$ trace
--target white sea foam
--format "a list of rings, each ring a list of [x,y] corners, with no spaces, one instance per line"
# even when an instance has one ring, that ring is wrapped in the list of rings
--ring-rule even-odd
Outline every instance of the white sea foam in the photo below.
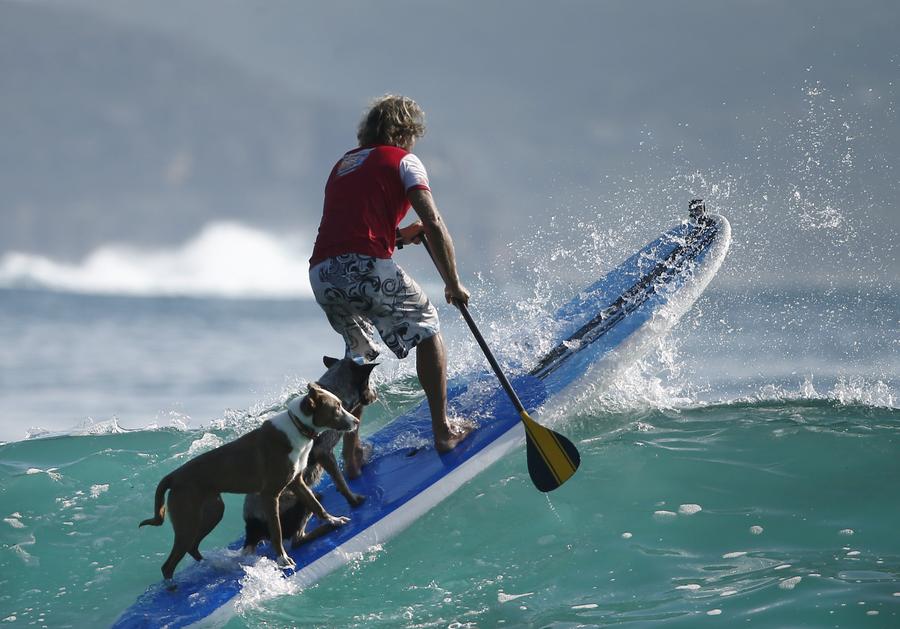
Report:
[[[254,563],[242,566],[245,574],[241,581],[241,590],[235,605],[236,613],[241,614],[248,610],[257,608],[261,602],[281,596],[297,594],[301,589],[293,580],[285,578],[282,569],[273,561],[266,558],[260,558]]]
[[[204,452],[220,446],[224,443],[222,439],[213,433],[204,433],[202,437],[192,442],[186,454],[187,457],[192,457]]]
[[[379,543],[371,545],[363,551],[349,553],[347,557],[347,562],[348,570],[352,573],[358,572],[367,565],[376,562],[380,556],[384,555],[384,545]]]
[[[843,404],[861,404],[867,406],[890,408],[898,408],[900,400],[888,384],[880,380],[870,382],[859,378],[849,379],[841,378],[829,392],[829,397]]]
[[[681,363],[677,348],[677,341],[673,336],[665,335],[653,340],[645,356],[620,370],[604,381],[602,387],[587,387],[588,392],[567,411],[575,411],[581,413],[590,413],[598,411],[624,411],[649,408],[680,408],[694,405],[695,401],[685,394],[685,386],[680,377]]]
[[[498,602],[503,603],[522,598],[532,596],[535,592],[528,592],[520,594],[507,594],[501,591],[498,594]]]
[[[12,545],[10,548],[13,552],[26,566],[33,567],[38,567],[40,563],[39,559],[28,552],[24,547],[27,546],[33,546],[37,541],[32,533],[27,539],[17,544]]]
[[[98,435],[121,434],[129,431],[120,426],[116,417],[114,417],[108,420],[100,421],[89,418],[66,430],[59,430],[53,431],[39,427],[31,427],[26,432],[26,439],[33,439],[50,437],[71,436],[83,436]]]
[[[45,470],[38,468],[30,468],[26,470],[26,475],[47,474],[51,479],[55,481],[59,481],[62,479],[62,475],[58,473],[57,468],[50,468]]]
[[[151,421],[138,428],[125,428],[120,425],[117,416],[105,421],[99,421],[89,418],[65,429],[55,430],[39,427],[31,427],[25,433],[25,440],[41,439],[53,437],[84,436],[122,434],[139,430],[155,430],[163,428],[185,431],[190,429],[190,418],[175,411],[170,411],[167,418],[163,422],[158,415],[155,421]]]
[[[882,380],[870,380],[859,377],[853,378],[839,378],[832,387],[824,390],[817,389],[810,378],[804,379],[802,383],[795,388],[779,384],[768,384],[761,387],[751,401],[763,401],[826,400],[833,401],[845,405],[860,405],[884,408],[898,408],[900,404],[900,399],[890,385]]]
[[[209,223],[191,239],[180,245],[168,248],[148,249],[112,243],[99,247],[79,262],[71,263],[24,252],[7,253],[0,260],[0,288],[21,287],[37,287],[76,293],[145,296],[214,296],[234,298],[294,298],[312,296],[308,281],[308,259],[311,252],[311,240],[300,233],[277,235],[234,222]]]

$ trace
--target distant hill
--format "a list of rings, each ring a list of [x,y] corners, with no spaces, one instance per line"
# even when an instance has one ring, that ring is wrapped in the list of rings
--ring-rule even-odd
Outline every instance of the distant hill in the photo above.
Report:
[[[109,241],[174,248],[197,236],[204,225],[231,220],[272,231],[299,230],[311,237],[318,220],[325,177],[337,156],[354,143],[354,126],[367,99],[389,90],[414,96],[426,110],[430,133],[415,149],[426,163],[439,206],[450,226],[465,272],[503,273],[492,261],[507,260],[506,275],[520,281],[549,259],[557,263],[543,275],[590,274],[621,257],[683,214],[688,199],[701,195],[731,218],[736,233],[753,239],[729,257],[737,280],[756,277],[807,280],[806,261],[817,259],[817,277],[869,278],[871,259],[894,260],[900,226],[895,26],[899,9],[892,0],[723,3],[710,0],[640,4],[595,2],[527,3],[513,11],[504,3],[422,3],[406,0],[356,3],[226,3],[208,0],[177,4],[96,0],[0,1],[0,255],[12,248],[71,261]],[[417,267],[431,265],[420,250],[402,254]],[[882,277],[897,278],[888,262],[875,264]],[[404,16],[414,16],[416,26],[400,27]],[[507,244],[522,258],[513,262]]]
[[[141,244],[167,243],[193,234],[214,215],[276,228],[298,220],[298,212],[318,217],[323,181],[331,164],[313,159],[326,146],[329,156],[352,140],[352,130],[329,122],[339,117],[334,108],[247,74],[225,60],[173,39],[82,14],[40,5],[4,2],[0,7],[0,235],[0,252],[11,249],[38,250],[64,257],[80,256],[97,244],[115,239]]]

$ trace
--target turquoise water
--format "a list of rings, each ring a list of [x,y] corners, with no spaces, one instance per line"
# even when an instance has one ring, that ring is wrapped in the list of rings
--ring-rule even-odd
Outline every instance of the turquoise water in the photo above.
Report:
[[[891,627],[900,622],[900,503],[898,499],[900,411],[801,399],[634,413],[600,413],[574,417],[563,427],[582,452],[582,467],[574,480],[548,497],[534,492],[518,450],[475,479],[399,536],[301,593],[275,582],[271,574],[247,575],[251,585],[229,627],[298,626],[593,626],[631,622],[690,627],[703,623],[735,626],[738,621],[765,627]],[[3,510],[0,608],[5,622],[27,626],[109,625],[126,605],[156,579],[172,538],[170,528],[137,531],[137,522],[150,514],[152,488],[159,478],[211,435],[227,439],[229,431],[166,430],[109,435],[52,438],[8,444],[1,449]],[[241,529],[240,502],[230,497],[225,519],[204,546],[215,549],[233,540]]]
[[[615,381],[569,407],[546,409],[545,421],[577,443],[583,460],[577,475],[558,491],[543,496],[532,488],[521,449],[505,457],[400,534],[302,592],[280,578],[267,560],[248,568],[245,590],[227,627],[531,627],[628,626],[900,627],[900,412],[897,401],[897,295],[793,292],[750,295],[711,290],[657,349]],[[138,530],[137,523],[150,515],[153,489],[160,478],[187,458],[243,433],[320,371],[318,355],[335,350],[313,304],[104,298],[0,290],[0,335],[3,341],[0,420],[7,441],[0,448],[0,624],[12,626],[106,626],[160,575],[158,570],[171,545],[171,527]],[[419,401],[409,364],[387,361],[377,372],[381,399],[367,414],[363,433],[373,431]],[[208,561],[235,561],[224,547],[242,533],[240,497],[229,496],[224,520],[203,545]],[[455,374],[482,365],[459,324],[443,312]],[[539,339],[540,333],[516,346],[503,342],[510,329],[498,314],[484,328],[504,359]],[[21,440],[27,431],[51,436]],[[853,327],[841,326],[853,312]]]

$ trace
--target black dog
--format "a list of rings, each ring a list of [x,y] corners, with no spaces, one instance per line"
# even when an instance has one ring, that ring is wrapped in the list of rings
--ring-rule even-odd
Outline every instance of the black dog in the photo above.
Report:
[[[349,358],[337,359],[325,356],[323,360],[328,370],[317,383],[339,398],[344,406],[357,416],[360,408],[375,401],[377,397],[375,391],[369,384],[369,377],[376,364],[360,365]],[[350,489],[334,455],[334,448],[342,439],[342,432],[328,429],[321,432],[315,437],[306,468],[301,472],[305,486],[312,488],[321,480],[323,472],[327,471],[338,489],[352,507],[358,506],[365,500],[364,496],[355,493]],[[283,537],[292,539],[292,548],[314,539],[331,530],[332,526],[326,523],[307,534],[305,529],[312,514],[308,508],[288,486],[279,497],[279,515]],[[244,554],[253,553],[261,540],[270,538],[269,529],[262,507],[262,498],[257,494],[247,494],[244,504],[245,534]]]

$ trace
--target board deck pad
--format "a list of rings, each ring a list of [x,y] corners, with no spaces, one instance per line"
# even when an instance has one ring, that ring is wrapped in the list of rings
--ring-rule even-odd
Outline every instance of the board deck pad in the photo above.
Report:
[[[433,447],[430,415],[426,401],[366,438],[375,449],[360,478],[349,481],[353,491],[367,496],[363,505],[351,509],[327,475],[316,489],[327,512],[351,517],[349,523],[288,552],[298,565],[284,574],[304,586],[313,583],[366,550],[389,539],[507,452],[521,444],[525,437],[519,415],[492,373],[485,371],[451,384],[448,391],[449,414],[476,421],[477,429],[451,452],[439,455]],[[527,412],[533,413],[580,378],[591,365],[598,364],[630,341],[665,305],[693,284],[695,290],[680,308],[687,309],[717,271],[730,243],[730,227],[724,217],[707,215],[698,220],[685,221],[660,236],[591,286],[587,287],[559,309],[556,346],[527,373],[510,379]],[[175,573],[176,590],[168,591],[161,582],[151,586],[116,620],[115,627],[181,627],[199,624],[222,624],[234,611],[233,601],[240,593],[246,572],[243,566],[257,559],[238,556],[244,541],[240,538],[228,547],[233,560],[195,563]],[[257,553],[274,559],[269,543],[261,544]],[[319,524],[314,517],[306,530],[312,530]]]

